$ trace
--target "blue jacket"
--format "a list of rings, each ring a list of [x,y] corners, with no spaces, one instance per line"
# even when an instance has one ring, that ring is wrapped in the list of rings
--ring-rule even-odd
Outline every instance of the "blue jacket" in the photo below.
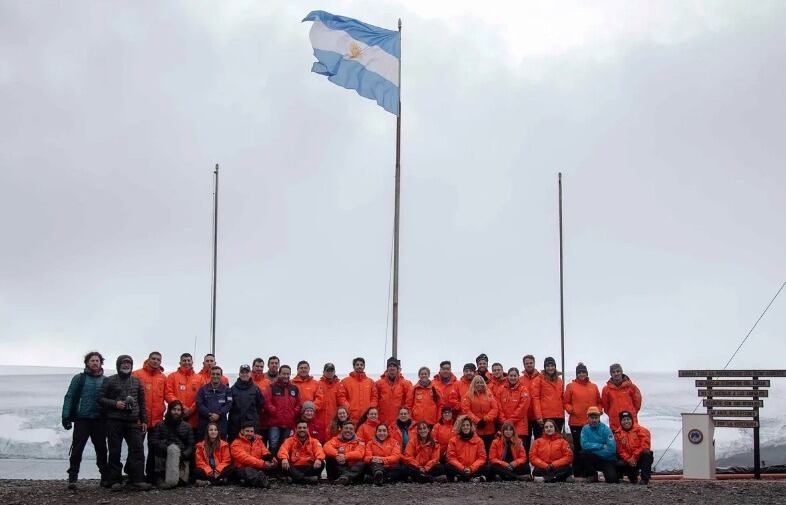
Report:
[[[77,419],[95,419],[101,417],[101,410],[98,403],[98,399],[101,387],[104,380],[103,370],[97,375],[93,375],[86,370],[82,373],[78,374],[73,377],[64,398],[62,413],[62,419],[73,421]],[[83,375],[85,376],[84,384],[80,393],[79,388],[79,384]]]
[[[228,386],[220,384],[215,390],[210,382],[202,386],[197,393],[196,404],[199,418],[198,433],[202,435],[208,422],[208,416],[212,413],[219,414],[220,418],[217,422],[221,436],[225,438],[227,434],[227,415],[232,408],[233,398],[232,392]]]
[[[581,433],[581,451],[593,454],[601,459],[609,461],[616,461],[616,444],[613,433],[609,427],[602,423],[595,427],[593,427],[588,424],[583,427]]]

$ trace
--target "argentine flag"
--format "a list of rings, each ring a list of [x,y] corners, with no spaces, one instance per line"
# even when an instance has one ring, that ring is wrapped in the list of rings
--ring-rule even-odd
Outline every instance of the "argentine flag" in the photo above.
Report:
[[[313,64],[312,71],[325,76],[332,82],[343,87],[356,90],[360,95],[374,100],[387,111],[395,115],[399,115],[399,86],[400,40],[399,32],[373,26],[348,17],[338,16],[322,11],[312,11],[302,21],[314,21],[309,35],[317,61]]]

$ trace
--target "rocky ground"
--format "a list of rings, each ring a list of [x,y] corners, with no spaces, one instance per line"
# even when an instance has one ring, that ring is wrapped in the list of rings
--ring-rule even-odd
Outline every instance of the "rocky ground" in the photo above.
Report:
[[[644,486],[625,484],[614,485],[577,483],[569,484],[506,483],[458,484],[400,484],[378,487],[367,485],[345,487],[326,484],[315,486],[299,486],[274,483],[270,489],[250,489],[235,487],[180,488],[168,491],[135,492],[131,491],[113,492],[99,488],[97,481],[81,481],[77,491],[67,491],[65,481],[0,480],[0,502],[4,505],[25,505],[43,503],[74,504],[113,504],[148,505],[152,502],[206,505],[234,505],[263,501],[280,505],[334,504],[339,505],[368,504],[467,504],[476,505],[489,502],[511,504],[519,503],[536,504],[604,503],[625,504],[660,503],[672,505],[710,503],[714,505],[729,505],[742,503],[773,504],[786,504],[786,481],[716,481],[712,482],[660,481]]]

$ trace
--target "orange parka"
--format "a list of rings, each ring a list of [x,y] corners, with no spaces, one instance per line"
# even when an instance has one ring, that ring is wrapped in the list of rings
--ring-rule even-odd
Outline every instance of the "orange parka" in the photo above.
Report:
[[[520,382],[522,382],[529,392],[531,399],[530,405],[527,413],[527,417],[529,421],[534,421],[537,419],[534,408],[535,408],[534,401],[532,401],[534,381],[538,376],[539,378],[540,373],[536,368],[531,375],[524,370],[522,370],[520,378]]]
[[[300,467],[313,465],[316,460],[325,460],[325,455],[322,446],[316,438],[308,436],[306,440],[301,442],[296,435],[292,435],[285,440],[278,451],[277,456],[280,461],[287,460],[293,466]]]
[[[163,420],[164,415],[166,408],[165,404],[166,382],[166,377],[162,366],[157,369],[153,369],[146,360],[143,367],[133,372],[133,376],[137,377],[140,381],[144,389],[145,403],[149,429],[151,429]]]
[[[376,436],[376,430],[381,421],[377,420],[367,419],[364,423],[360,425],[356,431],[356,436],[362,440],[367,443],[371,440]]]
[[[592,405],[602,411],[602,405],[601,396],[597,386],[588,379],[583,381],[574,378],[566,387],[564,395],[564,409],[569,415],[568,426],[579,427],[588,424],[587,411]]]
[[[496,398],[498,389],[508,384],[507,375],[503,375],[502,379],[498,379],[492,375],[489,375],[489,379],[487,383],[487,387]]]
[[[549,379],[545,373],[541,373],[533,382],[533,387],[531,391],[532,399],[535,405],[534,408],[536,419],[557,419],[564,418],[563,383],[562,379],[557,375],[554,380]]]
[[[314,402],[317,410],[317,417],[322,421],[327,430],[335,416],[338,405],[338,394],[340,383],[339,379],[334,376],[331,380],[322,375],[318,383],[318,386],[316,390]]]
[[[210,383],[211,379],[210,374],[211,373],[209,368],[203,368],[198,374],[201,380],[203,385]],[[222,375],[220,380],[222,384],[229,386],[229,380],[226,376]]]
[[[504,454],[505,443],[501,435],[497,435],[490,446],[489,455],[489,463],[498,466],[507,468],[508,464],[503,458]],[[527,463],[527,456],[523,444],[519,438],[517,445],[512,443],[511,447],[513,460],[509,463],[514,467],[517,467],[526,463]]]
[[[370,464],[372,457],[381,457],[383,461],[383,466],[387,468],[397,465],[400,461],[401,457],[401,447],[398,441],[390,437],[381,442],[375,437],[365,445],[364,463]]]
[[[377,401],[380,421],[386,424],[394,423],[398,417],[400,408],[407,405],[407,401],[410,395],[412,388],[412,383],[406,379],[399,373],[394,381],[391,382],[388,378],[387,373],[383,373],[380,379],[376,381],[377,397]]]
[[[338,435],[327,442],[324,446],[324,452],[327,457],[335,458],[341,452],[345,456],[348,466],[362,461],[365,455],[365,443],[356,436],[352,439],[348,441],[344,440]]]
[[[466,380],[464,376],[463,376],[457,381],[456,385],[460,398],[460,403],[469,391],[471,380]],[[458,407],[461,409],[461,406]]]
[[[415,423],[424,421],[433,426],[439,418],[442,403],[439,392],[431,380],[426,387],[421,385],[419,381],[414,384],[411,390],[407,405],[410,410],[412,419]]]
[[[641,408],[642,402],[642,397],[639,388],[631,381],[627,375],[623,375],[623,380],[619,386],[609,380],[602,390],[602,403],[603,409],[609,417],[609,423],[612,431],[620,428],[619,417],[619,413],[623,411],[627,411],[631,413],[633,418],[634,424],[637,424],[637,415]]]
[[[489,435],[495,433],[495,422],[499,412],[496,399],[488,392],[484,392],[470,397],[469,393],[462,398],[462,413],[468,416],[476,427],[481,420],[487,422],[483,428],[477,427],[476,430],[478,435]]]
[[[471,438],[467,440],[456,434],[452,437],[448,445],[447,454],[447,463],[462,472],[465,468],[470,468],[472,472],[478,471],[486,462],[486,451],[482,440],[477,434],[473,433]]]
[[[221,472],[232,463],[229,444],[225,440],[220,440],[218,447],[216,447],[213,453],[215,464],[215,471]],[[210,467],[209,456],[205,448],[205,442],[202,441],[196,444],[195,453],[196,467],[202,470],[206,475],[210,475],[214,469]]]
[[[301,402],[310,401],[314,401],[316,396],[316,392],[319,385],[319,382],[310,376],[304,379],[297,375],[291,381],[298,389]]]
[[[454,425],[452,420],[448,422],[442,422],[434,425],[431,432],[432,436],[439,445],[442,457],[446,456],[448,444],[455,433],[453,431]]]
[[[378,395],[376,386],[373,380],[364,373],[358,373],[353,371],[345,378],[340,383],[337,397],[339,405],[344,405],[348,410],[351,419],[355,424],[370,406],[377,406],[378,402]]]
[[[177,399],[183,404],[183,407],[189,410],[190,414],[187,419],[190,425],[195,428],[198,423],[198,415],[195,402],[198,391],[203,384],[201,376],[193,371],[193,369],[186,371],[179,367],[177,370],[169,374],[166,380],[165,399],[168,404]]]
[[[642,451],[651,449],[651,436],[649,430],[635,423],[628,432],[621,428],[614,431],[614,436],[616,441],[617,453],[621,459],[626,461],[633,459],[638,460]]]
[[[573,454],[566,440],[562,437],[560,433],[555,433],[551,435],[545,434],[540,438],[535,441],[530,449],[529,458],[532,465],[537,468],[542,469],[546,469],[550,463],[555,467],[563,467],[571,464],[573,460]]]
[[[415,438],[410,439],[405,452],[402,458],[403,462],[408,465],[417,468],[423,467],[427,471],[431,470],[439,461],[441,454],[440,444],[434,440],[430,442],[421,442],[418,436],[413,437]]]
[[[439,374],[434,375],[432,379],[432,385],[436,388],[440,395],[442,405],[450,407],[456,415],[460,411],[462,394],[461,396],[458,385],[458,380],[455,375],[451,373],[448,382],[443,382]]]
[[[261,436],[255,434],[253,441],[249,441],[246,437],[241,435],[232,441],[230,448],[231,456],[236,468],[241,469],[245,468],[264,469],[266,463],[262,458],[270,454]]]
[[[515,434],[524,435],[529,433],[527,415],[531,401],[530,393],[520,379],[514,386],[508,381],[503,385],[497,387],[496,393],[499,409],[499,418],[500,424],[509,421],[514,423]]]

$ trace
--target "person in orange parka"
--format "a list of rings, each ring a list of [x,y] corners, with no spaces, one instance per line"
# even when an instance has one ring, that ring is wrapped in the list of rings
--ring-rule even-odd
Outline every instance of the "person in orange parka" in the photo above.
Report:
[[[534,408],[534,401],[532,401],[533,382],[540,374],[535,365],[535,359],[533,355],[525,355],[522,360],[523,362],[523,368],[520,379],[529,392],[531,400],[527,415],[529,432],[530,436],[523,437],[524,446],[528,453],[531,445],[532,439],[538,439],[542,434],[542,429],[536,418]]]
[[[275,457],[268,451],[262,438],[255,433],[256,423],[248,421],[243,424],[239,435],[230,445],[231,456],[236,468],[236,474],[242,486],[253,487],[269,487],[268,478],[265,472],[273,472],[277,464]]]
[[[642,402],[642,396],[638,387],[632,382],[628,376],[624,374],[621,366],[615,363],[610,366],[610,378],[602,391],[602,408],[608,416],[610,427],[613,431],[620,428],[619,415],[623,410],[631,413],[634,423],[637,424],[637,415],[641,408]]]
[[[294,434],[286,439],[280,448],[277,454],[283,472],[289,475],[293,482],[300,483],[317,484],[325,462],[325,454],[319,441],[309,435],[308,422],[302,419],[297,422]]]
[[[207,484],[218,485],[224,485],[231,476],[234,471],[232,464],[229,444],[220,438],[218,424],[214,422],[209,422],[206,427],[205,432],[205,439],[196,444],[195,453],[195,476],[197,485],[203,485]]]
[[[556,425],[552,419],[547,419],[544,423],[544,433],[542,437],[537,439],[532,446],[528,457],[533,467],[533,476],[547,482],[568,481],[572,482],[574,479],[572,475],[573,471],[571,466],[573,455],[567,442],[556,430]]]
[[[469,391],[472,380],[476,375],[476,371],[477,369],[475,363],[468,363],[464,365],[462,377],[458,380],[456,385],[460,398],[460,403]],[[461,405],[459,410],[461,411]]]
[[[433,376],[432,384],[440,395],[442,406],[449,406],[456,414],[460,411],[461,405],[461,396],[458,387],[458,380],[452,372],[452,365],[450,361],[442,361],[440,364],[440,369],[438,373]]]
[[[356,424],[362,415],[369,407],[378,405],[378,396],[377,388],[373,380],[366,375],[364,371],[365,367],[365,359],[361,357],[353,359],[353,370],[348,377],[341,380],[337,397],[339,405],[345,406],[348,410],[350,415],[350,419]]]
[[[501,363],[496,362],[492,364],[491,370],[491,374],[487,383],[487,384],[492,395],[496,397],[498,388],[503,386],[507,383],[507,379],[502,365]]]
[[[342,426],[340,434],[330,440],[323,446],[326,457],[326,467],[328,479],[339,484],[348,484],[360,482],[363,477],[365,466],[363,459],[365,455],[365,443],[356,436],[354,424],[350,421],[345,421]]]
[[[145,393],[145,408],[149,422],[146,434],[148,438],[148,447],[145,472],[148,476],[148,482],[152,483],[155,467],[155,459],[150,436],[154,427],[163,420],[166,407],[165,403],[166,383],[166,378],[163,367],[161,366],[162,356],[160,352],[154,351],[149,354],[148,359],[144,362],[143,367],[133,372],[133,376],[138,378],[141,383]]]
[[[196,405],[196,398],[198,391],[203,384],[201,376],[194,372],[193,367],[193,358],[189,353],[185,353],[180,356],[180,365],[178,369],[168,375],[166,380],[165,399],[168,404],[175,400],[179,400],[183,406],[183,419],[188,421],[192,428],[196,428],[198,423],[198,415]]]
[[[544,369],[540,376],[534,380],[531,393],[537,423],[542,426],[546,419],[553,419],[558,432],[561,432],[564,424],[563,382],[557,369],[555,359],[551,357],[547,357],[544,361]]]
[[[401,447],[398,441],[389,436],[388,426],[381,422],[377,427],[376,433],[373,439],[365,444],[364,462],[368,473],[376,485],[382,485],[385,481],[389,482],[401,479],[401,469],[400,465],[401,455]]]
[[[421,367],[418,372],[419,380],[413,385],[406,403],[410,410],[413,419],[416,423],[420,421],[426,421],[430,426],[436,424],[439,417],[440,409],[442,403],[439,392],[433,383],[429,378],[430,374],[430,370],[426,367]]]
[[[454,434],[454,428],[453,409],[447,405],[443,405],[438,423],[433,426],[431,430],[431,434],[435,441],[439,444],[440,450],[440,460],[443,464],[446,460],[447,447]]]
[[[619,414],[621,428],[614,431],[618,458],[617,469],[619,473],[626,475],[631,483],[635,484],[638,479],[638,473],[641,472],[641,479],[640,484],[647,485],[651,477],[651,469],[654,458],[651,448],[651,436],[649,430],[635,423],[630,412],[624,411]]]
[[[415,482],[423,483],[432,482],[438,482],[443,483],[447,482],[444,467],[440,462],[441,452],[439,443],[435,440],[430,432],[428,423],[424,421],[418,421],[415,430],[416,435],[410,440],[405,452],[402,456],[403,468],[402,473],[409,476]]]
[[[317,416],[326,428],[326,432],[332,421],[335,416],[338,405],[338,392],[340,383],[335,373],[335,366],[331,363],[326,363],[323,368],[323,374],[318,383],[315,395],[314,403],[317,409]]]
[[[496,477],[502,480],[518,480],[531,481],[531,471],[530,466],[527,462],[527,456],[522,442],[516,434],[514,422],[509,421],[505,421],[502,425],[499,433],[491,444],[489,455],[489,477]]]
[[[486,453],[483,442],[479,436],[475,433],[471,419],[465,415],[461,415],[456,422],[453,436],[448,444],[446,473],[450,481],[472,481],[481,482],[486,480]],[[482,381],[483,377],[477,377]]]
[[[297,374],[291,382],[298,388],[301,401],[314,401],[319,383],[310,374],[310,366],[308,362],[304,360],[300,360],[297,365]]]
[[[574,455],[574,475],[581,476],[586,474],[581,455],[581,430],[588,422],[587,412],[590,407],[595,407],[600,410],[602,406],[601,396],[597,386],[589,380],[587,367],[581,361],[576,368],[576,378],[567,385],[564,394],[564,409],[569,415],[568,425],[572,435]]]
[[[395,422],[398,416],[399,410],[402,406],[406,406],[408,398],[412,389],[412,385],[410,381],[404,378],[400,371],[400,361],[392,356],[387,361],[387,370],[375,384],[377,391],[377,405],[379,409],[379,414],[380,422],[390,425]]]
[[[378,407],[370,407],[360,418],[356,432],[357,437],[367,443],[368,442],[373,439],[376,434],[376,427],[380,424]]]
[[[251,378],[255,385],[262,391],[269,389],[271,383],[268,377],[264,372],[264,359],[258,357],[253,360],[251,368],[252,372]]]
[[[531,400],[529,392],[524,385],[519,376],[519,370],[512,366],[508,371],[507,378],[504,384],[496,388],[496,396],[499,407],[499,414],[498,418],[501,423],[510,422],[513,424],[515,432],[522,441],[529,436],[527,414]]]
[[[209,353],[204,356],[203,361],[203,367],[198,373],[198,374],[202,381],[202,386],[211,382],[211,370],[216,364],[216,360],[214,354]],[[222,375],[220,381],[223,384],[229,386],[229,380],[226,376]]]
[[[477,435],[483,440],[485,449],[488,450],[496,432],[495,422],[499,413],[497,401],[489,392],[486,383],[481,376],[476,376],[472,381],[469,392],[462,398],[462,414],[467,415],[477,428]]]

